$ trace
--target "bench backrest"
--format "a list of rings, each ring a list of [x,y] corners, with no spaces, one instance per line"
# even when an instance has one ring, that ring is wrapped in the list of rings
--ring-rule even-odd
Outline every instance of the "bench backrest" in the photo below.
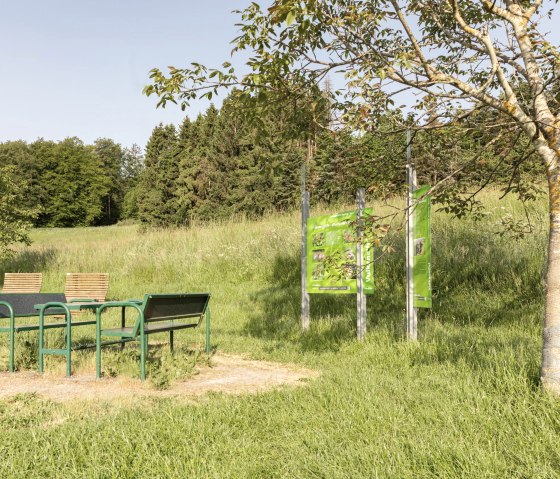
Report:
[[[145,295],[143,304],[144,318],[144,322],[150,322],[180,320],[192,320],[192,325],[196,325],[200,323],[207,309],[210,297],[210,293],[178,293],[176,294],[149,294]],[[139,329],[139,322],[135,326],[136,335]]]
[[[42,282],[42,273],[5,273],[2,293],[40,293]]]
[[[33,316],[39,316],[39,312],[33,308],[35,304],[44,304],[50,302],[61,302],[66,303],[66,298],[64,294],[60,293],[13,293],[9,294],[5,293],[0,293],[0,301],[4,301],[10,304],[14,311],[14,316],[18,317]],[[0,318],[10,317],[8,308],[4,305],[0,305]],[[47,311],[47,315],[59,315],[64,314],[64,310],[60,309],[51,309]]]
[[[68,301],[79,299],[92,299],[103,303],[106,299],[109,283],[109,273],[67,273],[65,291],[65,295]]]

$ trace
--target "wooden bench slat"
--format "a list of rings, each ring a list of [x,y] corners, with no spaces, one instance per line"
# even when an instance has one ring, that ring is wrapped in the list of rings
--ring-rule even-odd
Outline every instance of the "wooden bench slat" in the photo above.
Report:
[[[106,300],[109,283],[109,273],[67,273],[65,292],[65,294],[69,301],[76,299],[94,299],[101,302]]]
[[[2,290],[3,293],[40,293],[42,282],[42,273],[5,273],[4,278],[4,282]]]

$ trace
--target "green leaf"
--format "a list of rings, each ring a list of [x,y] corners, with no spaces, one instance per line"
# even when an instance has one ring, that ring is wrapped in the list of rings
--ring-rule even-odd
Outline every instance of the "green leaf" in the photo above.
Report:
[[[286,18],[286,22],[287,26],[289,26],[293,24],[295,20],[296,16],[294,11],[293,10],[289,12]]]

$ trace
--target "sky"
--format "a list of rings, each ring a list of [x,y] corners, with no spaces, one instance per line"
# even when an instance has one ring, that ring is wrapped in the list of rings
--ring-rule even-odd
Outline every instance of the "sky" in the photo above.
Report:
[[[182,66],[194,61],[217,66],[230,59],[231,41],[236,35],[237,16],[231,13],[234,8],[242,8],[250,2],[242,0],[6,0],[0,0],[1,9],[0,20],[0,141],[22,139],[30,142],[40,137],[53,141],[76,135],[88,144],[100,137],[109,137],[126,146],[136,143],[143,147],[154,127],[160,122],[179,124],[186,114],[172,104],[165,109],[156,109],[157,98],[142,96],[142,89],[149,81],[149,70],[155,67]],[[196,103],[187,113],[192,117],[208,107],[208,103]]]
[[[40,137],[56,141],[76,135],[88,144],[101,137],[112,138],[124,146],[145,145],[153,129],[159,122],[180,124],[185,115],[177,106],[170,105],[165,109],[156,109],[157,98],[142,96],[142,89],[149,81],[149,70],[155,67],[183,66],[195,61],[211,66],[219,66],[226,60],[230,60],[231,41],[237,34],[236,23],[239,17],[231,12],[246,6],[249,0],[0,0],[0,141],[22,139],[30,142]],[[556,44],[560,43],[560,32],[557,26],[560,14],[556,11],[553,19],[546,22],[545,30],[550,30],[549,40]],[[208,102],[195,102],[186,113],[192,118],[207,108]],[[239,60],[234,59],[233,64],[239,67]]]

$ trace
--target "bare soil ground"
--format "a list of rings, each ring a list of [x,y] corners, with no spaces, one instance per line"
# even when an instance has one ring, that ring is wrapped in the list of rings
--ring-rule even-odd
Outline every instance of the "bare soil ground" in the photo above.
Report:
[[[219,392],[231,394],[246,394],[269,390],[285,385],[298,386],[305,384],[305,381],[317,377],[317,372],[286,364],[249,360],[237,356],[225,355],[217,355],[212,358],[210,367],[202,367],[197,370],[197,374],[182,382],[176,382],[168,389],[161,391],[157,390],[147,381],[143,383],[137,379],[126,377],[108,378],[97,381],[93,374],[76,375],[69,378],[39,374],[32,372],[0,373],[0,399],[8,398],[17,394],[34,393],[55,401],[83,400],[110,401],[118,399],[141,397],[178,397],[195,398],[211,392]]]

